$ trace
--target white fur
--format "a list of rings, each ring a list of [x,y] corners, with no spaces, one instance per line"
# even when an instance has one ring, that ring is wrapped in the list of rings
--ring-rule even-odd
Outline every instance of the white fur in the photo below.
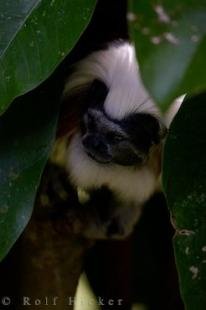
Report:
[[[145,166],[136,170],[134,167],[127,167],[111,164],[99,164],[90,158],[84,151],[79,134],[76,134],[73,138],[70,144],[67,155],[67,166],[71,179],[75,185],[86,190],[91,188],[94,189],[106,185],[123,200],[129,201],[141,204],[147,200],[155,191],[157,181],[153,173]]]
[[[159,112],[154,103],[145,89],[141,80],[139,70],[136,59],[134,47],[128,43],[122,44],[113,44],[106,50],[99,51],[95,52],[82,61],[76,66],[75,71],[66,84],[64,92],[64,96],[68,96],[86,85],[91,83],[95,78],[102,80],[107,86],[109,90],[108,94],[104,103],[104,108],[108,115],[116,119],[121,119],[128,114],[136,112],[147,112],[158,116]],[[78,132],[72,139],[68,149],[66,158],[68,171],[73,182],[76,186],[85,190],[98,188],[105,185],[120,197],[120,199],[129,202],[134,202],[138,204],[143,204],[155,191],[157,184],[157,176],[146,165],[140,168],[128,167],[112,164],[100,164],[90,158],[85,152]]]
[[[104,82],[109,88],[109,92],[104,104],[104,108],[108,115],[116,119],[121,119],[131,112],[149,112],[158,116],[159,112],[158,109],[150,97],[143,84],[140,75],[135,53],[135,48],[130,43],[123,43],[121,44],[113,44],[108,49],[95,52],[90,55],[85,59],[79,62],[74,73],[67,82],[64,92],[64,96],[68,95],[80,86],[90,83],[96,78],[98,78]]]

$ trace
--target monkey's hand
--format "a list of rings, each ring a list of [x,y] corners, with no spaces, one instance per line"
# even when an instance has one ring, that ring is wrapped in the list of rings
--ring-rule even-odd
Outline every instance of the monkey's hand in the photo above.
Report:
[[[141,211],[141,207],[136,205],[128,204],[127,205],[123,203],[118,201],[113,193],[106,187],[102,187],[102,188],[94,191],[86,196],[84,194],[83,200],[85,200],[79,209],[79,222],[81,222],[81,234],[86,237],[92,239],[104,239],[108,238],[121,239],[126,238],[132,231],[140,215]],[[82,195],[82,191],[80,194]]]
[[[127,237],[132,231],[141,213],[141,207],[136,205],[124,204],[118,201],[115,196],[107,187],[103,187],[97,190],[91,192],[77,191],[71,185],[66,171],[57,165],[49,163],[46,168],[41,184],[38,197],[42,206],[41,213],[49,211],[55,224],[60,217],[64,223],[64,227],[67,227],[68,231],[72,233],[77,234],[90,239],[104,239],[108,238],[121,239]]]

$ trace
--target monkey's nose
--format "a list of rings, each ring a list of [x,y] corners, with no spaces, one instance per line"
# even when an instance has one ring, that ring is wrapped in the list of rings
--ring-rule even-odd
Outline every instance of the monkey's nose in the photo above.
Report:
[[[90,151],[100,155],[101,153],[101,156],[109,156],[108,147],[101,136],[97,134],[88,134],[82,139],[82,143],[84,147],[87,151]]]
[[[82,142],[83,146],[87,149],[95,149],[104,148],[103,145],[103,144],[99,137],[95,135],[88,135],[88,134],[83,137]]]
[[[101,136],[95,134],[95,135],[86,134],[82,139],[82,144],[84,147],[87,154],[93,159],[100,163],[107,163],[111,161],[112,157],[110,153],[108,151],[108,146],[102,141]]]

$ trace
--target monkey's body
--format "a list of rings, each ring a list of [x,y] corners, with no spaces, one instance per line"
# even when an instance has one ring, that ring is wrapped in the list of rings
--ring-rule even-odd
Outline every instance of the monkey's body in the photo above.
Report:
[[[76,65],[65,86],[63,101],[74,106],[76,100],[82,103],[77,106],[79,123],[66,151],[65,162],[70,179],[75,188],[85,191],[89,197],[85,206],[89,213],[92,209],[90,223],[85,230],[85,235],[98,238],[127,236],[131,231],[139,216],[143,205],[160,187],[161,148],[162,140],[165,134],[165,128],[161,122],[159,111],[147,93],[141,81],[135,55],[134,47],[127,43],[120,42],[110,45],[107,49],[93,53]],[[102,219],[103,210],[102,201],[103,198],[106,211]]]

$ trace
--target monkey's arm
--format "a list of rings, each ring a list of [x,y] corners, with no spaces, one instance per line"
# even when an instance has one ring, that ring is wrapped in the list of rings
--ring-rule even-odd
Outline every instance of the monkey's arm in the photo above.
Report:
[[[93,239],[103,239],[108,238],[121,239],[127,237],[132,231],[140,215],[141,211],[141,206],[127,203],[127,204],[116,197],[114,193],[109,190],[105,185],[103,187],[90,193],[90,196],[86,203],[82,207],[82,214],[86,220],[86,225],[84,228],[83,234],[87,237]]]
[[[90,239],[100,239],[113,238],[118,239],[123,238],[130,234],[141,213],[141,206],[126,204],[121,201],[105,186],[99,189],[88,192],[85,200],[85,192],[80,190],[77,192],[75,188],[70,183],[67,172],[61,167],[50,162],[45,169],[46,174],[43,178],[41,188],[44,187],[44,196],[40,197],[41,203],[45,209],[50,208],[52,217],[62,216],[67,224],[68,230],[76,234],[79,234]]]

